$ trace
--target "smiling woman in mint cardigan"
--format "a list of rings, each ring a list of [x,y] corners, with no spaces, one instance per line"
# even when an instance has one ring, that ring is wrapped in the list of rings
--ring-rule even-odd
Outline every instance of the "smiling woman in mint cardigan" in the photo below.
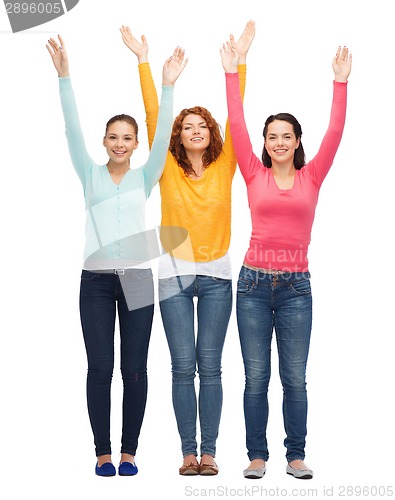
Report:
[[[269,455],[266,437],[268,414],[268,402],[267,393],[270,376],[270,359],[272,332],[276,331],[280,376],[283,388],[283,411],[287,465],[286,472],[297,478],[312,479],[313,473],[304,463],[307,414],[306,369],[312,322],[312,303],[307,254],[320,187],[331,166],[340,143],[345,122],[347,95],[347,80],[351,70],[351,55],[346,47],[339,48],[332,62],[334,77],[332,109],[328,128],[316,156],[306,164],[301,138],[302,132],[300,125],[294,116],[284,113],[269,116],[263,129],[264,145],[262,161],[254,154],[245,122],[237,72],[238,54],[230,41],[221,50],[222,63],[226,74],[226,82],[228,113],[233,143],[240,170],[246,183],[252,222],[252,231],[249,248],[239,275],[237,291],[237,319],[246,379],[244,397],[244,407],[246,431],[246,442],[250,464],[243,474],[248,478],[261,478],[265,473]]]
[[[154,310],[152,272],[149,266],[150,258],[141,251],[145,234],[145,203],[162,173],[166,159],[172,123],[174,84],[185,66],[184,51],[178,47],[163,66],[162,91],[157,131],[147,162],[139,168],[130,169],[130,159],[138,144],[138,129],[136,121],[129,115],[116,115],[108,121],[103,142],[110,160],[104,165],[95,163],[86,150],[69,73],[68,59],[64,41],[59,35],[60,46],[53,38],[49,40],[47,47],[58,73],[61,102],[66,126],[66,133],[71,159],[84,191],[86,211],[86,241],[80,291],[80,315],[88,361],[87,392],[88,410],[93,433],[97,460],[95,471],[99,476],[113,476],[116,472],[111,459],[110,424],[110,394],[114,360],[114,334],[116,310],[118,311],[121,345],[121,370],[123,382],[123,417],[121,454],[119,475],[135,475],[138,471],[134,461],[147,398],[147,357]]]

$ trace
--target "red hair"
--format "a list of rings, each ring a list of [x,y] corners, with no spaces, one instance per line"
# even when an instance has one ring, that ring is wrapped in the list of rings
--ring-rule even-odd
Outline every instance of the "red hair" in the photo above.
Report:
[[[210,132],[210,144],[202,155],[203,166],[206,168],[218,158],[222,150],[223,146],[222,130],[219,124],[214,119],[209,111],[205,108],[198,106],[194,106],[196,107],[183,109],[174,121],[171,136],[169,149],[180,167],[182,167],[186,175],[195,173],[191,163],[187,156],[185,149],[181,142],[180,135],[181,137],[182,125],[186,116],[191,114],[201,116],[206,123]]]

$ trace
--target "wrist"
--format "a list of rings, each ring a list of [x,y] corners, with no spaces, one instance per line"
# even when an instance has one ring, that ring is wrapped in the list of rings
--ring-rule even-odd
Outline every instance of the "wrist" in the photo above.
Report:
[[[143,54],[145,55],[138,56],[138,63],[140,64],[148,62],[148,56],[147,54]]]

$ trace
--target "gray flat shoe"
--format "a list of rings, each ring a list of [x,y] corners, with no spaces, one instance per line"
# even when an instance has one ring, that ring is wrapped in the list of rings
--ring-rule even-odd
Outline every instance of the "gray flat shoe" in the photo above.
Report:
[[[263,477],[266,471],[266,465],[265,467],[254,469],[245,469],[243,472],[243,474],[245,478],[254,479],[259,479]]]
[[[295,478],[302,479],[309,479],[313,478],[313,471],[309,469],[305,469],[301,470],[294,468],[292,468],[288,463],[286,470],[287,474],[294,476]]]

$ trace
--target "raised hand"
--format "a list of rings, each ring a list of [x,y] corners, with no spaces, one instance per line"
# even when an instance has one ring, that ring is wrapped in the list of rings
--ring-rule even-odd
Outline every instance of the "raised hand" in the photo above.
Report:
[[[222,48],[220,50],[221,58],[223,67],[226,73],[237,73],[237,69],[239,62],[239,55],[235,48],[232,46],[231,42],[227,41],[227,42],[223,44]]]
[[[125,44],[138,58],[139,63],[148,62],[148,44],[144,35],[141,36],[141,43],[136,39],[131,32],[129,26],[123,26],[119,29],[122,35],[122,39]]]
[[[251,20],[248,21],[244,30],[238,41],[236,42],[232,33],[230,36],[230,41],[232,45],[240,56],[239,64],[245,64],[246,60],[246,56],[253,40],[255,36],[255,22]]]
[[[58,35],[59,45],[55,39],[50,38],[46,46],[48,51],[51,56],[52,60],[57,71],[59,77],[64,77],[69,76],[69,66],[67,53],[64,41],[60,35]]]
[[[188,58],[185,58],[185,51],[180,47],[176,47],[173,54],[170,58],[166,60],[163,67],[162,78],[162,84],[166,86],[173,86],[175,82],[185,67],[188,61]]]
[[[339,46],[337,50],[336,54],[332,62],[332,66],[335,76],[335,81],[342,82],[346,82],[349,76],[351,71],[352,61],[352,55],[347,47],[341,47]]]

